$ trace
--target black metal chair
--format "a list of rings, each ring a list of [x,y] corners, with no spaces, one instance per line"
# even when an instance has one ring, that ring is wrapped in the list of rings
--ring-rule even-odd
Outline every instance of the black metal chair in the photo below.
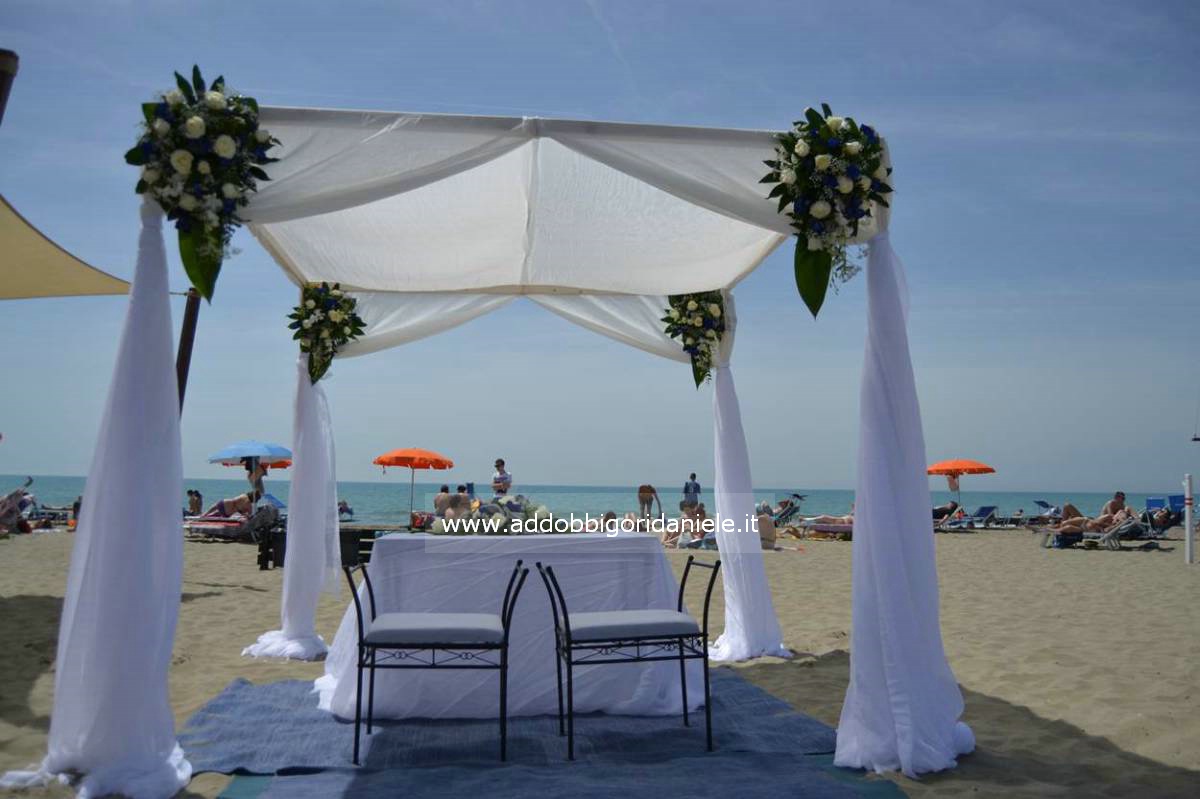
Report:
[[[358,535],[341,536],[341,554],[343,569],[350,586],[357,618],[358,641],[356,667],[357,675],[355,727],[353,763],[359,765],[363,678],[364,669],[368,670],[367,735],[371,735],[373,724],[373,701],[376,669],[493,669],[499,671],[500,756],[502,761],[507,758],[507,682],[509,633],[515,604],[529,572],[518,559],[509,580],[499,615],[480,613],[397,612],[377,614],[374,591],[366,565],[362,560]],[[369,619],[365,614],[353,574],[357,570],[361,570],[370,608]]]
[[[573,666],[618,663],[638,663],[672,660],[679,661],[684,725],[690,726],[687,695],[686,660],[699,658],[703,663],[707,751],[713,750],[708,653],[708,623],[710,599],[721,562],[703,563],[689,555],[680,584],[676,610],[621,610],[570,614],[561,589],[552,567],[538,562],[536,566],[549,594],[555,629],[559,727],[559,734],[568,737],[568,760],[574,760]],[[693,566],[711,569],[711,573],[705,594],[702,625],[683,610],[683,599],[688,576]],[[562,669],[566,666],[565,730]]]

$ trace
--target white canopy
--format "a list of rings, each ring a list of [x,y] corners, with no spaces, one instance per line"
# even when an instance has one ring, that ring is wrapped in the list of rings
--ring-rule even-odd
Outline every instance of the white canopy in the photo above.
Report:
[[[775,146],[772,132],[540,119],[264,108],[261,123],[282,141],[278,162],[244,214],[253,230],[296,282],[337,281],[352,289],[407,292],[578,293],[674,294],[731,287],[790,235],[789,223],[759,184]]]

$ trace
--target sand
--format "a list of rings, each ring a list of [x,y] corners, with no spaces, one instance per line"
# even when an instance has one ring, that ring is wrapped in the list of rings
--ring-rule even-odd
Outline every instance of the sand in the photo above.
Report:
[[[966,719],[976,731],[979,749],[954,770],[917,781],[894,777],[911,796],[1195,796],[1200,780],[1200,566],[1185,566],[1179,541],[1168,542],[1169,552],[1050,551],[1039,548],[1028,531],[937,536],[943,631],[947,652],[966,699]],[[319,676],[322,665],[242,659],[240,649],[277,624],[282,572],[257,570],[253,546],[189,541],[186,545],[184,594],[171,677],[171,699],[179,724],[236,676],[257,682]],[[0,770],[29,766],[43,756],[51,702],[56,631],[72,536],[51,533],[0,540],[0,640],[5,641],[0,686]],[[765,660],[739,666],[746,677],[807,713],[835,725],[847,682],[850,611],[850,543],[804,542],[801,550],[766,554],[767,569],[787,645],[800,654],[792,661]],[[331,639],[345,606],[326,598],[319,609],[318,630]],[[214,797],[229,780],[222,775],[201,775],[183,795]],[[36,796],[69,796],[63,788],[32,792]],[[715,619],[722,619],[718,589]],[[670,554],[677,569],[684,557]]]

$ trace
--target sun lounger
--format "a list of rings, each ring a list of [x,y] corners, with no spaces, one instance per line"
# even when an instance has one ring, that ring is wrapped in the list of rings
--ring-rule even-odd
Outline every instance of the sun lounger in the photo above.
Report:
[[[944,531],[985,528],[997,520],[997,506],[980,506],[973,515],[943,522],[938,529]]]

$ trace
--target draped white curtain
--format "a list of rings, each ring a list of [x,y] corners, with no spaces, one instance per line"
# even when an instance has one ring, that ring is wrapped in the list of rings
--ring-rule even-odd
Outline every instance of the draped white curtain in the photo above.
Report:
[[[293,471],[291,485],[281,606],[281,629],[267,632],[242,652],[248,656],[316,660],[327,652],[326,644],[315,630],[315,616],[322,587],[332,591],[338,586],[337,577],[340,560],[335,450],[328,402],[321,383],[313,384],[309,376],[307,355],[302,354],[297,360],[297,380],[294,408],[293,443]]]
[[[190,780],[191,769],[176,741],[167,680],[183,581],[180,505],[183,490],[177,391],[161,209],[148,200],[141,208],[141,230],[135,275],[110,387],[83,498],[80,522],[76,532],[58,637],[54,699],[47,756],[38,772],[9,772],[0,783],[2,787],[30,786],[67,771],[81,773],[80,796],[98,796],[118,793],[139,799],[171,796]]]
[[[975,742],[969,727],[958,720],[963,711],[962,695],[944,654],[939,622],[938,587],[922,426],[907,337],[907,288],[902,267],[884,231],[871,242],[867,269],[868,331],[861,387],[860,430],[852,567],[851,676],[837,732],[836,765],[880,771],[899,770],[910,776],[954,767],[957,755],[972,751]]]

